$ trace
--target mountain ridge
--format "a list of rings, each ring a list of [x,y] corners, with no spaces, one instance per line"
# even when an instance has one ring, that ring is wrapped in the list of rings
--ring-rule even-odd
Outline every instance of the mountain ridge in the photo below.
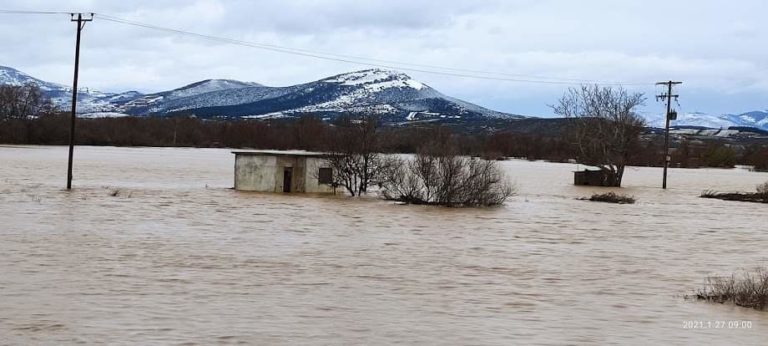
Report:
[[[474,122],[486,120],[536,118],[496,111],[443,94],[424,83],[413,79],[405,73],[380,69],[366,69],[331,76],[310,82],[280,87],[272,87],[253,82],[246,82],[230,79],[207,79],[188,84],[175,89],[145,94],[135,91],[116,93],[106,93],[82,87],[78,92],[78,113],[82,116],[98,117],[123,115],[146,116],[192,115],[207,118],[257,119],[298,117],[307,114],[314,114],[329,119],[344,114],[377,114],[389,123],[398,124],[421,122],[460,121],[469,120]],[[710,128],[751,127],[768,131],[768,110],[759,110],[737,114],[714,115],[701,112],[681,113],[671,126],[694,126]],[[0,84],[21,85],[32,83],[39,85],[42,91],[51,98],[55,106],[64,111],[69,110],[71,99],[71,88],[60,84],[47,82],[10,67],[0,66]],[[645,114],[649,127],[664,128],[663,116]]]
[[[329,119],[343,114],[377,114],[387,122],[439,121],[447,119],[519,119],[523,116],[494,111],[441,93],[401,72],[378,69],[367,69],[339,74],[311,82],[281,87],[270,87],[257,83],[226,79],[208,79],[192,83],[175,89],[146,94],[131,91],[122,93],[102,93],[94,90],[80,89],[78,93],[78,113],[97,117],[100,113],[145,116],[191,115],[207,118],[277,118],[296,117],[307,114],[317,114]],[[54,100],[54,104],[61,109],[66,109],[70,102],[71,90],[65,86],[40,80],[14,69],[0,66],[0,84],[20,85],[30,81],[45,86],[44,91]]]
[[[678,114],[678,119],[671,121],[671,126],[695,126],[716,129],[720,128],[725,129],[732,127],[751,127],[763,130],[768,130],[768,110],[762,111],[754,111],[737,114],[728,114],[714,115],[702,112],[691,112]],[[665,128],[665,121],[663,116],[656,116],[646,115],[649,126],[660,128]]]

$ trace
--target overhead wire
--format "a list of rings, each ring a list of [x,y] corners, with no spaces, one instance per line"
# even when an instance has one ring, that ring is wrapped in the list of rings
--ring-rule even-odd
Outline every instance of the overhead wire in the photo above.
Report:
[[[72,14],[70,13],[72,12],[54,11],[43,11],[21,10],[6,10],[0,9],[0,14],[22,14],[37,15],[41,14],[46,15]]]
[[[570,78],[527,75],[502,72],[458,68],[405,62],[333,53],[323,52],[241,40],[205,34],[139,22],[121,18],[101,13],[95,13],[95,19],[187,36],[203,39],[214,42],[236,45],[304,57],[386,69],[400,70],[453,77],[510,82],[561,85],[575,85],[587,83],[628,86],[650,85],[654,83],[625,82]],[[63,14],[71,15],[73,12],[52,11],[0,10],[0,14],[40,14],[44,15]]]
[[[456,77],[515,82],[546,84],[573,85],[587,83],[595,83],[613,85],[650,85],[654,83],[627,83],[623,82],[549,77],[509,74],[510,73],[464,69],[394,61],[314,51],[233,39],[160,26],[128,20],[100,13],[97,13],[96,19],[107,21],[200,38],[211,41],[237,45],[289,54],[326,60],[374,67],[432,74]],[[498,77],[505,76],[517,76],[526,78],[516,78]]]
[[[447,70],[459,72],[502,75],[512,77],[536,79],[545,79],[565,81],[588,82],[604,82],[604,81],[584,79],[568,78],[555,78],[551,77],[530,75],[480,70],[466,69],[451,67],[432,65],[420,64],[390,60],[365,57],[361,56],[349,55],[327,52],[288,47],[269,44],[249,42],[234,40],[240,43],[245,43],[282,50],[287,50],[306,53],[337,57],[348,59],[374,61],[388,64],[412,66],[442,70]],[[168,30],[169,28],[163,28],[142,23],[135,22],[107,15],[101,14],[101,16],[110,18],[109,20],[131,25],[138,25],[144,27],[149,27],[156,29]],[[170,29],[177,33],[182,32],[186,34],[191,34],[198,35],[198,34],[176,29]],[[223,38],[217,37],[217,39],[225,39]]]

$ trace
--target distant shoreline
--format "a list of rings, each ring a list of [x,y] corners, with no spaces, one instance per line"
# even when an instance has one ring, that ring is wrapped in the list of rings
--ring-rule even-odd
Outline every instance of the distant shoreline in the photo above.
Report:
[[[157,146],[127,145],[123,146],[119,145],[93,145],[89,144],[87,145],[76,145],[75,149],[84,147],[101,148],[134,148],[139,149],[143,148],[154,149],[210,149],[233,150],[265,150],[282,151],[301,150],[299,149],[280,149],[266,148],[244,147],[229,147],[177,146]],[[529,159],[522,157],[504,157],[495,159],[498,161],[517,161],[540,162],[577,165],[583,169],[595,167],[575,162],[563,161],[557,161],[542,159]],[[758,170],[754,169],[754,166],[748,165],[736,165],[733,167],[678,167],[670,166],[671,169],[684,169],[688,170],[707,169],[730,170],[742,170],[760,173],[768,173],[768,171]],[[69,146],[61,144],[4,144],[0,143],[0,148],[37,149],[52,147],[65,149]],[[644,165],[627,165],[628,168],[661,168],[664,166]],[[387,152],[387,154],[402,155],[410,155],[415,153],[409,152]]]

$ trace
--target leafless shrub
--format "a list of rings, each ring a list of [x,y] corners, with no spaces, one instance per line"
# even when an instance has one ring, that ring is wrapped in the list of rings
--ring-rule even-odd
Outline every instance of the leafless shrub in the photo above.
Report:
[[[438,154],[422,152],[410,160],[397,159],[386,172],[382,186],[381,195],[384,199],[398,201],[410,204],[438,205],[452,207],[478,207],[499,205],[515,193],[514,186],[508,182],[507,178],[496,162],[478,158],[473,158],[449,154]]]
[[[752,193],[737,192],[727,193],[722,193],[712,190],[707,190],[703,191],[700,197],[705,198],[722,199],[720,200],[749,202],[762,203],[768,203],[768,182],[757,185],[756,192]]]
[[[768,182],[765,182],[765,183],[758,185],[756,189],[757,193],[761,195],[765,198],[768,198]]]
[[[580,198],[580,200],[585,200],[599,202],[603,202],[621,204],[634,204],[636,201],[634,197],[620,194],[617,194],[613,192],[606,193],[598,194],[597,193],[588,198]]]
[[[752,308],[760,310],[765,310],[768,305],[768,271],[763,268],[758,268],[753,271],[743,271],[739,273],[735,273],[728,277],[708,277],[703,288],[699,289],[693,296],[686,297],[711,302],[724,303],[729,302],[739,306]]]

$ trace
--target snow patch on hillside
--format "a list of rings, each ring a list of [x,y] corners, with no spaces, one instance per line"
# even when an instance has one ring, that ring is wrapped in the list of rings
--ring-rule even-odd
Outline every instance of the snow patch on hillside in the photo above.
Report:
[[[6,85],[21,86],[30,83],[35,83],[42,91],[67,90],[66,86],[54,83],[46,82],[38,79],[18,70],[4,66],[0,66],[0,85]]]
[[[128,114],[113,112],[92,112],[94,113],[90,113],[78,114],[79,119],[80,118],[89,118],[93,119],[98,118],[112,118],[125,117],[129,116]]]
[[[329,83],[336,83],[349,86],[362,86],[370,92],[376,92],[390,88],[410,88],[418,90],[422,90],[425,85],[412,79],[408,76],[402,73],[392,71],[377,69],[366,70],[343,74],[332,77],[321,81]]]
[[[166,97],[170,99],[180,98],[198,95],[215,91],[236,89],[257,86],[261,86],[256,83],[247,83],[233,80],[221,79],[209,79],[182,87],[171,91],[167,93]]]
[[[222,79],[210,79],[190,84],[180,88],[146,95],[133,91],[116,94],[83,89],[78,92],[78,114],[89,117],[118,116],[123,114],[138,115],[160,115],[185,112],[199,116],[265,118],[276,118],[305,113],[376,114],[383,116],[400,116],[404,118],[411,112],[417,112],[414,121],[429,118],[467,118],[473,116],[484,118],[514,118],[518,116],[497,112],[441,94],[427,85],[414,80],[404,73],[379,69],[369,69],[339,75],[304,84],[282,87],[267,87],[259,84]],[[45,92],[60,110],[68,110],[71,102],[71,92],[67,87],[48,83],[50,90]],[[22,83],[26,80],[37,80],[13,69],[0,67],[0,84],[5,80],[14,83]]]
[[[694,126],[711,128],[716,129],[726,129],[730,127],[751,127],[768,130],[768,111],[756,111],[736,115],[732,114],[715,115],[699,112],[678,114],[678,119],[671,122],[671,126]],[[665,120],[663,115],[646,115],[649,125],[654,127],[661,128],[665,127]]]

